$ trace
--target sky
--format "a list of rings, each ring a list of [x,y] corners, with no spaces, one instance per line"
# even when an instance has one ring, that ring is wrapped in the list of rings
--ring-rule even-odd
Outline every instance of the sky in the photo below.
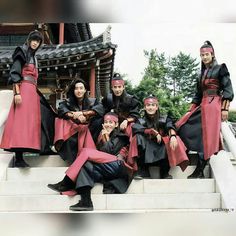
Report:
[[[155,23],[141,22],[139,23],[136,22],[132,23],[102,23],[90,24],[93,36],[96,36],[104,32],[108,25],[112,26],[111,31],[112,43],[117,44],[117,49],[115,57],[115,70],[123,74],[127,74],[127,77],[133,85],[137,85],[142,78],[143,73],[148,61],[144,56],[143,49],[148,50],[155,49],[160,53],[164,52],[168,56],[175,56],[181,51],[186,54],[190,54],[191,57],[196,58],[200,63],[199,49],[205,40],[210,40],[213,45],[218,63],[226,63],[230,73],[231,79],[235,93],[236,93],[236,50],[235,46],[236,40],[236,23],[221,23],[189,22],[191,23],[179,22],[175,23],[171,22],[163,22]],[[231,103],[231,108],[236,109],[236,99]]]

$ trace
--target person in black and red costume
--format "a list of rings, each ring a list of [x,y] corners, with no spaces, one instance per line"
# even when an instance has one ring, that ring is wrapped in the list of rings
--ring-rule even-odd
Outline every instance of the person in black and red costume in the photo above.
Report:
[[[48,187],[58,192],[68,195],[81,194],[81,200],[76,204],[70,207],[70,210],[81,211],[88,211],[93,210],[93,204],[91,198],[91,189],[97,181],[109,186],[109,190],[111,190],[111,185],[114,191],[112,193],[125,193],[130,183],[130,177],[132,174],[132,168],[126,164],[127,150],[127,146],[129,143],[129,139],[127,135],[119,131],[118,124],[118,118],[115,113],[109,112],[104,117],[104,121],[103,128],[99,136],[97,146],[97,150],[89,148],[83,148],[78,156],[71,166],[67,169],[66,174],[63,180],[56,184],[48,184]]]
[[[102,99],[102,103],[104,111],[104,114],[110,111],[112,111],[118,115],[119,119],[120,129],[126,133],[130,138],[131,140],[132,135],[132,131],[131,127],[134,122],[140,117],[139,111],[140,107],[140,104],[137,98],[133,95],[128,94],[125,89],[125,82],[121,76],[120,74],[116,73],[113,77],[111,83],[111,87],[112,93],[110,93],[105,97]]]
[[[227,120],[230,102],[233,100],[234,95],[229,72],[225,64],[218,64],[216,60],[214,48],[210,42],[206,41],[200,49],[200,54],[202,62],[201,65],[201,74],[197,83],[197,91],[193,99],[189,112],[184,115],[176,124],[179,135],[185,144],[188,150],[195,151],[198,153],[198,159],[197,166],[193,173],[187,178],[204,178],[204,174],[203,171],[210,157],[218,152],[221,148],[220,134],[221,122]]]
[[[144,99],[144,107],[145,113],[143,117],[138,119],[138,121],[132,126],[133,136],[132,141],[130,145],[129,152],[128,163],[137,171],[134,176],[135,179],[138,179],[150,177],[149,168],[151,166],[160,166],[160,177],[164,179],[169,179],[173,177],[169,173],[170,167],[180,165],[181,169],[184,171],[188,164],[188,158],[186,154],[186,147],[176,133],[174,124],[169,116],[160,114],[158,100],[155,96],[150,95]]]
[[[5,127],[0,147],[9,151],[15,152],[15,167],[30,167],[23,159],[23,152],[29,152],[44,153],[52,151],[49,147],[53,145],[54,125],[55,114],[46,100],[37,88],[38,72],[38,66],[37,59],[35,55],[43,41],[43,35],[38,31],[36,30],[29,33],[28,37],[25,44],[16,48],[13,54],[13,64],[10,70],[9,84],[13,84],[14,99],[5,125]]]
[[[67,94],[67,99],[63,100],[59,105],[58,110],[58,114],[59,118],[56,118],[55,123],[55,131],[54,144],[56,149],[58,153],[62,158],[70,164],[76,159],[77,155],[83,147],[96,148],[95,143],[102,128],[103,116],[103,109],[100,108],[99,103],[96,98],[88,98],[88,87],[85,81],[80,78],[74,80],[69,87]]]

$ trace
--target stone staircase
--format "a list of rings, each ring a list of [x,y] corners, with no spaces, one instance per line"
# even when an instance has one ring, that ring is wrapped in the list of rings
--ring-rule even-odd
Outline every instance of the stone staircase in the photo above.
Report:
[[[155,179],[133,180],[126,194],[112,194],[106,195],[102,194],[102,184],[97,184],[92,191],[92,196],[95,212],[145,212],[168,211],[211,211],[212,208],[221,208],[221,198],[220,193],[216,193],[215,180],[210,178],[206,179],[194,179],[190,180],[185,178],[194,170],[195,166],[189,166],[184,173],[179,167],[171,168],[170,173],[175,178],[170,180]],[[0,212],[72,212],[68,210],[70,205],[77,203],[79,196],[70,197],[61,195],[47,188],[47,183],[54,183],[59,181],[64,177],[64,173],[67,168],[65,163],[56,155],[48,156],[36,156],[26,157],[27,161],[32,167],[27,169],[12,168],[8,167],[5,172],[0,182]],[[158,177],[160,170],[156,167],[151,168],[151,176]],[[206,177],[211,174],[208,166],[205,171]]]

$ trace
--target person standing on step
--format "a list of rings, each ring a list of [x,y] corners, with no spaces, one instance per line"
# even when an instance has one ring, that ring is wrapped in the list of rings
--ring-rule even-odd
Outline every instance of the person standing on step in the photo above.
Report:
[[[139,119],[132,127],[133,132],[133,136],[131,144],[129,150],[129,154],[128,163],[133,166],[137,163],[136,169],[137,171],[134,176],[135,179],[140,179],[150,177],[149,168],[151,166],[160,166],[160,177],[163,179],[171,179],[172,177],[169,173],[170,167],[180,165],[181,169],[184,171],[188,164],[188,158],[186,154],[186,147],[176,133],[175,128],[170,117],[166,116],[160,114],[158,100],[155,96],[150,95],[144,99],[144,109],[145,113],[143,117]]]
[[[41,93],[37,90],[38,68],[37,60],[35,54],[39,48],[43,41],[43,35],[38,31],[36,30],[29,33],[28,37],[25,44],[16,48],[13,54],[13,64],[10,70],[9,84],[13,84],[13,90],[14,96],[13,100],[6,123],[0,147],[4,149],[15,153],[15,159],[14,163],[15,167],[30,167],[23,158],[23,152],[34,152],[38,153],[46,150],[50,150],[49,144],[52,144],[53,138],[47,141],[48,137],[53,137],[53,128],[46,129],[55,126],[48,124],[48,120],[45,121],[49,116],[53,118],[48,119],[54,124],[55,114]],[[48,114],[44,114],[40,111],[48,112]]]
[[[70,86],[67,93],[67,99],[63,101],[59,104],[58,110],[58,114],[59,118],[56,118],[55,123],[55,133],[54,142],[55,148],[64,161],[65,160],[69,162],[69,164],[73,163],[77,156],[83,147],[96,148],[95,143],[102,128],[103,114],[103,110],[99,105],[97,99],[88,97],[88,88],[86,82],[80,78],[73,81]]]
[[[67,169],[66,174],[63,180],[56,184],[48,184],[48,187],[58,192],[69,195],[80,194],[82,199],[78,203],[70,207],[70,210],[81,211],[88,211],[93,210],[93,204],[91,198],[91,190],[96,182],[102,183],[111,191],[106,193],[125,193],[130,183],[130,177],[132,174],[132,168],[126,164],[125,159],[127,155],[127,145],[129,144],[129,140],[128,136],[121,132],[119,130],[118,116],[114,113],[110,112],[104,116],[104,121],[103,128],[99,136],[97,146],[98,150],[87,148],[83,148],[79,155],[72,165]]]
[[[226,121],[228,118],[228,114],[230,102],[233,100],[234,95],[229,72],[225,64],[218,64],[216,60],[214,48],[210,42],[206,41],[200,49],[201,65],[201,74],[197,83],[197,90],[189,110],[176,124],[179,135],[185,144],[188,150],[195,151],[198,153],[198,160],[196,168],[192,174],[187,178],[204,178],[204,175],[203,171],[210,157],[218,152],[222,148],[221,146],[220,135],[221,121]]]
[[[113,77],[112,81],[111,82],[111,87],[112,93],[110,93],[105,97],[102,99],[102,103],[104,110],[104,114],[110,111],[114,112],[118,115],[119,119],[120,129],[123,131],[131,138],[132,132],[132,128],[131,130],[132,123],[136,121],[140,116],[139,111],[139,104],[140,106],[138,99],[133,95],[128,94],[125,89],[125,82],[121,76],[119,75],[121,74],[116,73]]]

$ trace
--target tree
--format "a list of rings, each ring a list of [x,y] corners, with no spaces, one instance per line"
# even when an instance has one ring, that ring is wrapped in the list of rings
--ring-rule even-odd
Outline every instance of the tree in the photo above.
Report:
[[[144,54],[145,56],[148,60],[148,66],[145,68],[143,80],[148,79],[152,80],[155,83],[158,88],[162,88],[166,90],[167,86],[165,79],[168,72],[168,62],[166,58],[164,53],[158,54],[156,50],[157,49],[153,49],[149,52],[145,50],[144,49]]]
[[[192,98],[194,94],[196,87],[196,83],[198,76],[199,72],[198,71],[198,64],[195,59],[191,58],[190,55],[187,55],[181,52],[176,56],[171,58],[171,59],[169,63],[169,70],[168,77],[167,82],[168,80],[168,86],[173,96],[182,95],[183,95],[183,99],[187,102],[191,101]]]
[[[165,113],[169,113],[174,119],[178,119],[187,111],[188,107],[188,103],[192,97],[195,91],[196,83],[197,76],[198,76],[197,70],[198,63],[196,63],[196,59],[191,58],[190,55],[186,55],[181,52],[175,57],[170,58],[166,58],[165,53],[158,54],[156,50],[153,49],[149,52],[144,50],[144,54],[148,61],[148,65],[144,71],[144,75],[138,86],[137,86],[132,89],[132,93],[136,95],[139,99],[141,103],[145,97],[151,94],[158,97],[161,112]]]

